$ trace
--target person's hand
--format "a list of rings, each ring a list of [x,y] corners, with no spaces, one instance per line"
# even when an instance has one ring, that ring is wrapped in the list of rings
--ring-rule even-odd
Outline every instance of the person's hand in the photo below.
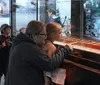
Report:
[[[2,42],[2,47],[5,47],[6,46],[6,42]]]
[[[72,44],[68,44],[65,46],[69,47],[70,50],[73,51],[73,45]]]
[[[69,50],[67,51],[73,51],[73,45],[68,43],[56,41],[52,42],[56,45],[65,47]]]
[[[72,52],[73,51],[73,47],[72,44],[67,44],[65,47],[67,48],[68,52]]]

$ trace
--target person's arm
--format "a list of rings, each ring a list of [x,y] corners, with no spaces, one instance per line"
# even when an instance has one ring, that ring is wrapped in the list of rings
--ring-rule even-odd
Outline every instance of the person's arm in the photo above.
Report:
[[[25,46],[23,46],[23,49],[26,49],[25,53],[26,55],[24,57],[24,61],[28,63],[34,67],[40,68],[45,71],[51,71],[57,68],[58,66],[59,68],[59,66],[68,55],[69,51],[68,49],[70,48],[62,47],[55,53],[55,56],[54,54],[52,58],[48,58],[48,56],[47,55],[43,53],[43,51],[35,49],[37,48],[32,48],[32,45],[27,45],[26,43],[27,47]],[[28,51],[26,50],[29,49]]]

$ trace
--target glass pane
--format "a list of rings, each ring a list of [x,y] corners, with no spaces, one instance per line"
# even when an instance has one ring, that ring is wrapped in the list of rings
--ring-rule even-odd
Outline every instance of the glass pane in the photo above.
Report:
[[[25,26],[27,25],[29,21],[34,20],[36,20],[36,0],[16,0],[16,6],[17,4],[16,13],[16,30],[18,30],[23,27],[27,27]]]
[[[10,11],[9,0],[0,0],[0,27],[1,25],[7,23],[5,24],[10,24]]]
[[[62,28],[63,32],[63,36],[67,36],[67,37],[71,36],[71,27],[70,29],[71,21],[71,0],[56,0],[56,15],[60,17],[61,21]]]
[[[81,0],[46,0],[42,1],[42,0],[39,2],[41,3],[40,8],[40,20],[45,23],[51,22],[54,21],[52,22],[56,22],[60,24],[61,24],[63,33],[62,32],[63,36],[70,37],[78,37],[78,38],[82,37],[83,32],[82,31],[83,27],[82,26],[83,21],[82,23],[81,20],[82,22],[81,13],[82,15],[81,10],[82,12],[81,7],[82,7],[81,3]],[[57,13],[55,13],[56,15],[55,17],[59,18],[60,21],[59,22],[55,21],[55,19],[49,15],[47,11],[50,10],[51,10],[51,9]]]
[[[45,23],[46,23],[47,19],[46,9],[47,5],[47,1],[45,0],[38,0],[39,5],[38,6],[39,10],[38,14],[39,18],[39,20]]]
[[[42,4],[41,5],[41,0],[38,0],[38,21],[40,21],[40,8]]]

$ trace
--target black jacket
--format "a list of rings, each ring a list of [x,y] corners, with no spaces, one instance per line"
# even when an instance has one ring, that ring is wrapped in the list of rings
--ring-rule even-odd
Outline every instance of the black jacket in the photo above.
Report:
[[[4,74],[6,75],[6,71],[8,63],[9,55],[9,53],[11,45],[9,42],[10,40],[11,42],[10,37],[11,36],[5,37],[4,35],[0,35],[0,75],[1,77],[3,73]],[[7,43],[6,44],[6,46],[4,48],[2,45],[3,42]]]
[[[20,35],[18,35],[15,39],[14,43],[12,47],[10,55],[9,64],[8,72],[6,80],[6,85],[44,85],[44,78],[43,71],[51,71],[57,68],[61,63],[67,55],[68,53],[67,48],[63,47],[59,49],[57,53],[56,52],[55,57],[50,58],[42,51],[40,47],[27,37],[26,35],[22,34]]]

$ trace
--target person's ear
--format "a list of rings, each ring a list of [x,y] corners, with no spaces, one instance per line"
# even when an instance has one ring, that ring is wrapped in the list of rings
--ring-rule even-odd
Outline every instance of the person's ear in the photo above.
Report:
[[[54,33],[51,33],[51,37],[54,37],[55,36]]]

